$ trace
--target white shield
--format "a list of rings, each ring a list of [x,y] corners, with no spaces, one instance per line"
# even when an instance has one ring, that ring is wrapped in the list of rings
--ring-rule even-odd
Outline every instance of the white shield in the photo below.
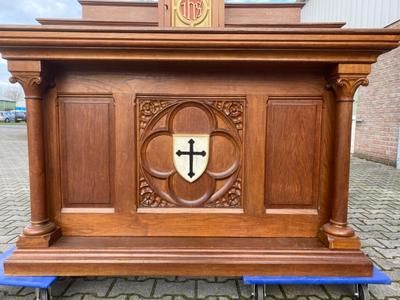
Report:
[[[209,156],[209,140],[210,138],[208,134],[200,135],[174,134],[173,137],[173,159],[174,165],[178,173],[187,181],[191,183],[198,179],[204,172],[207,167]]]

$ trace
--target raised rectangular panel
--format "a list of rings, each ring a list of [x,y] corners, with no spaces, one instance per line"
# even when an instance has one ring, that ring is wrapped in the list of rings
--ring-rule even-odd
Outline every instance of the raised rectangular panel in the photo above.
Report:
[[[113,102],[111,97],[87,95],[83,96],[63,96],[59,98],[60,108],[60,133],[62,180],[63,207],[107,207],[112,205],[113,167],[113,151],[112,147],[113,143]]]
[[[158,16],[159,12],[157,3],[136,1],[128,2],[128,1],[116,3],[116,2],[103,1],[81,0],[83,20],[93,20],[121,22],[142,22],[146,23],[150,22],[154,23],[158,23]]]
[[[267,208],[280,208],[284,209],[293,208],[300,208],[304,209],[317,208],[319,188],[322,112],[323,99],[319,97],[270,97],[267,102],[266,174],[266,188],[265,203]]]
[[[283,5],[266,4],[268,3],[260,4],[248,4],[244,3],[238,4],[233,3],[225,5],[225,26],[229,27],[241,25],[244,26],[248,25],[277,24],[296,24],[300,23],[300,18],[301,6],[297,4],[291,4],[290,7],[278,7]]]

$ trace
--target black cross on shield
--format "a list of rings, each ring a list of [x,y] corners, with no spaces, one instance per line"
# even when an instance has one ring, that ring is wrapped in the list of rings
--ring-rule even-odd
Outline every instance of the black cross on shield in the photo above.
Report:
[[[173,134],[173,156],[174,165],[178,173],[187,181],[192,183],[196,180],[203,174],[207,167],[209,155],[209,135],[191,135]]]

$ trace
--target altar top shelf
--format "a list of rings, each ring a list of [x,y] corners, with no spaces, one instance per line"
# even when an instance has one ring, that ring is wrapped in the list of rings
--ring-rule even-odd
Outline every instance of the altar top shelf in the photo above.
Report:
[[[111,26],[107,25],[99,26],[56,25],[42,24],[44,25],[26,25],[0,24],[0,31],[27,31],[36,32],[34,31],[57,32],[67,31],[76,32],[103,32],[105,33],[112,32],[116,33],[121,32],[126,32],[137,33],[141,32],[156,33],[185,33],[198,34],[206,33],[219,34],[224,33],[228,34],[241,33],[251,33],[272,34],[276,33],[289,34],[330,34],[377,35],[396,35],[400,34],[400,29],[396,28],[373,29],[367,28],[336,28],[338,27],[307,28],[285,27],[285,25],[279,24],[271,24],[272,28],[266,27],[258,27],[250,28],[244,27],[232,28],[200,27],[162,27],[150,28],[146,26]],[[300,23],[305,25],[320,24],[328,24],[332,26],[343,23]],[[65,21],[74,21],[71,19],[65,19]],[[41,20],[52,20],[50,19],[38,19]],[[286,24],[288,27],[292,24]],[[62,19],[53,19],[56,20],[64,20]]]
[[[66,26],[92,26],[125,27],[145,27],[158,28],[158,21],[143,21],[139,22],[131,21],[114,21],[78,19],[56,18],[38,18],[36,19],[41,25]],[[247,24],[244,28],[259,28],[259,29],[266,28],[268,29],[273,28],[283,29],[296,28],[300,29],[303,28],[314,28],[318,29],[327,28],[341,28],[347,23],[343,22],[328,22],[320,23],[314,22],[292,23],[267,23],[251,24]],[[230,24],[224,28],[243,28],[240,24]]]
[[[113,41],[112,46],[128,47],[133,46],[138,42],[148,45],[160,45],[170,43],[183,42],[175,46],[188,47],[198,46],[200,41],[204,47],[211,46],[215,47],[228,46],[247,47],[251,46],[255,47],[268,48],[272,46],[278,48],[282,47],[289,48],[296,47],[302,44],[306,47],[315,48],[323,48],[327,47],[352,49],[353,48],[365,48],[386,50],[396,48],[400,39],[400,29],[353,29],[331,28],[226,28],[159,28],[119,26],[90,26],[40,25],[0,25],[0,45],[4,47],[15,46],[53,46],[54,44],[68,46],[73,40],[73,46],[107,46],[108,41]],[[232,44],[240,41],[240,45]],[[118,44],[118,41],[125,44]]]
[[[322,29],[308,28],[167,28],[91,26],[60,26],[48,25],[22,26],[0,26],[0,51],[5,59],[44,60],[112,60],[127,61],[132,60],[189,61],[281,61],[349,63],[374,63],[379,55],[399,46],[400,30],[392,29],[340,29],[326,28]]]
[[[139,2],[123,0],[81,0],[82,12],[82,19],[37,19],[43,25],[29,26],[0,26],[0,50],[5,59],[46,60],[104,60],[127,61],[132,60],[231,61],[281,61],[347,63],[374,63],[379,55],[397,47],[400,39],[400,30],[392,29],[342,29],[343,23],[301,23],[301,9],[305,3],[275,4],[231,4],[216,0],[160,0],[156,2]]]

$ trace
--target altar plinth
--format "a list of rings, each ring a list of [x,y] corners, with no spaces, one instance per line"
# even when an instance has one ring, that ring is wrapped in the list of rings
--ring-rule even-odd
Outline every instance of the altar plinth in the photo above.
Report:
[[[370,276],[373,266],[360,249],[359,239],[347,223],[350,148],[353,96],[359,86],[368,84],[367,77],[379,55],[397,47],[400,39],[399,30],[357,30],[341,29],[342,24],[300,24],[301,4],[234,5],[212,0],[178,0],[155,3],[137,3],[129,1],[82,0],[83,20],[40,19],[41,26],[0,26],[0,49],[12,75],[11,81],[22,84],[27,98],[31,215],[31,223],[24,230],[17,243],[17,249],[5,264],[5,273],[15,275],[308,275]]]

